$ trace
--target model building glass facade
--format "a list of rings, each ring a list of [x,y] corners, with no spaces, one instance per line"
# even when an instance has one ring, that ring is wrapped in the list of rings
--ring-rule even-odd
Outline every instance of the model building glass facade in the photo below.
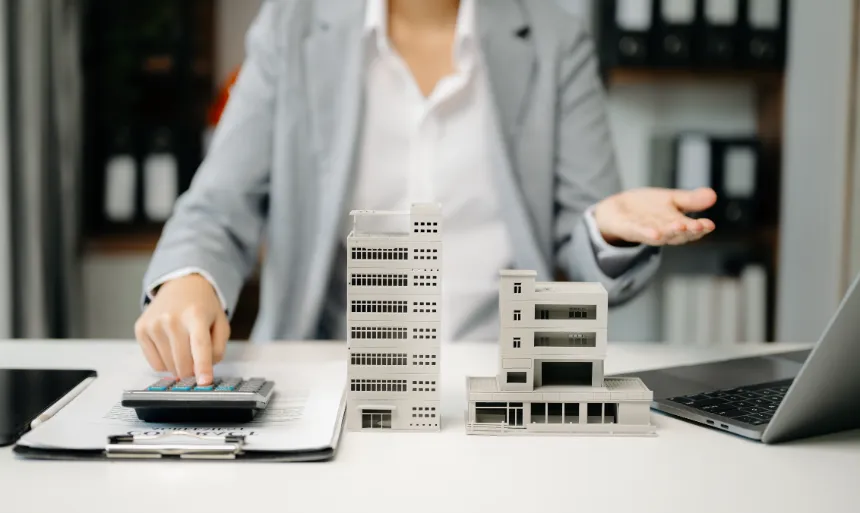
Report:
[[[650,422],[650,405],[653,395],[638,378],[604,378],[604,362],[607,351],[608,296],[603,286],[597,283],[575,283],[537,282],[535,271],[504,270],[500,275],[499,308],[500,328],[498,374],[493,377],[470,377],[467,381],[468,409],[467,432],[473,434],[535,434],[539,433],[652,434],[654,429]]]
[[[441,208],[434,204],[415,204],[406,212],[355,211],[351,213],[354,223],[347,240],[347,319],[349,388],[347,392],[347,428],[351,430],[400,430],[437,431],[441,428],[439,379],[440,371],[442,229]]]

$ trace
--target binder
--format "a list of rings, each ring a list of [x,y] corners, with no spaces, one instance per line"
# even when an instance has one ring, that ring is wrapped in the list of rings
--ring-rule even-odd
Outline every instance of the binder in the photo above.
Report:
[[[600,60],[605,67],[632,67],[652,65],[655,61],[653,54],[653,23],[655,15],[656,0],[601,0],[597,11],[600,53]]]
[[[777,70],[784,69],[786,60],[788,11],[788,0],[747,0],[745,12],[745,32],[743,48],[743,63],[747,68],[756,69],[772,69]]]
[[[657,64],[664,67],[691,67],[695,61],[695,34],[699,27],[701,2],[697,0],[658,0],[655,28],[656,36],[655,35],[656,58]]]
[[[742,41],[742,17],[740,0],[703,0],[702,21],[702,27],[699,48],[701,53],[700,66],[707,68],[718,68],[735,67],[741,62],[740,55],[740,48]]]
[[[702,187],[714,188],[718,200],[711,208],[699,213],[689,213],[690,217],[704,217],[712,219],[723,231],[744,231],[758,227],[760,213],[758,207],[761,199],[762,183],[761,142],[755,137],[721,137],[698,133],[682,133],[675,138],[672,168],[672,187],[690,190]]]
[[[143,169],[145,186],[144,191],[144,210],[149,221],[160,222],[166,221],[172,212],[174,204],[178,196],[180,170],[172,139],[172,131],[165,126],[155,131],[148,153],[143,160]]]

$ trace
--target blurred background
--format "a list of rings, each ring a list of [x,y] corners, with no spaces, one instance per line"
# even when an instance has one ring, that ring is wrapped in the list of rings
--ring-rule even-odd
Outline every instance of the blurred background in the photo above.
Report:
[[[721,200],[707,215],[715,220],[719,230],[705,241],[666,250],[661,274],[645,294],[613,311],[609,340],[701,344],[816,340],[860,265],[860,190],[858,74],[858,1],[844,0],[549,0],[585,19],[596,44],[624,186],[715,187]],[[245,33],[261,0],[0,0],[0,67],[4,73],[0,85],[0,337],[130,338],[139,310],[141,278],[173,201],[189,185],[243,58]],[[247,283],[233,320],[233,339],[247,338],[256,315],[258,284],[255,277]]]

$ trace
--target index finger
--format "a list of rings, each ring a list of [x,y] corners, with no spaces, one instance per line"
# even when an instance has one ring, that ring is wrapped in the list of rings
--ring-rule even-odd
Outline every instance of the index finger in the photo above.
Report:
[[[201,320],[194,319],[189,327],[190,343],[196,380],[199,385],[206,386],[212,384],[213,376],[212,364],[213,354],[212,342],[209,330]]]

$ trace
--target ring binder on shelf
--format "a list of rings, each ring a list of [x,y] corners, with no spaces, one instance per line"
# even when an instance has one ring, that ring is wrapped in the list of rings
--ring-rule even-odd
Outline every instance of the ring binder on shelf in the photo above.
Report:
[[[238,435],[203,435],[182,431],[162,432],[156,435],[116,435],[108,437],[108,442],[105,448],[105,455],[109,458],[147,458],[178,457],[182,459],[235,459],[237,455],[242,453],[245,437]]]

